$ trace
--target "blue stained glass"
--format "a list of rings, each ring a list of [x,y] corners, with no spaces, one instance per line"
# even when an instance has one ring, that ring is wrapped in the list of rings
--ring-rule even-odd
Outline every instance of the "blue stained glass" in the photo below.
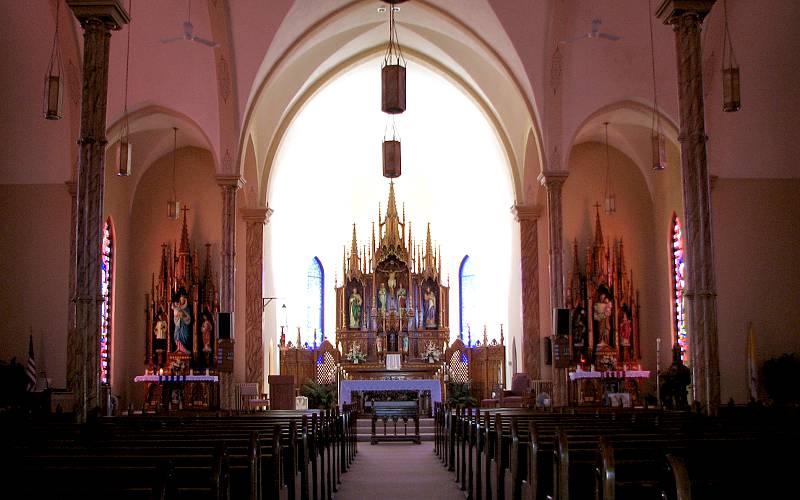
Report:
[[[459,337],[463,339],[463,337],[470,327],[476,324],[475,312],[476,302],[476,276],[474,270],[473,260],[467,254],[462,260],[459,271],[459,288],[460,324]]]
[[[324,270],[319,258],[314,257],[309,266],[307,274],[306,305],[306,327],[309,332],[313,333],[316,328],[320,338],[323,338],[324,326]],[[312,342],[316,345],[316,335]]]

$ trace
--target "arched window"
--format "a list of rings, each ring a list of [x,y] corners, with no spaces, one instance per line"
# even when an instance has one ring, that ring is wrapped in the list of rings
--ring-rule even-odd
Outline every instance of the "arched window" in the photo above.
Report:
[[[100,381],[102,385],[110,385],[111,363],[111,341],[113,320],[112,316],[113,296],[114,244],[113,230],[110,218],[103,225],[103,238],[101,252],[101,293],[102,297],[101,312],[100,355]]]
[[[306,327],[312,336],[316,328],[317,336],[312,343],[317,344],[317,339],[321,337],[324,330],[324,269],[318,257],[314,257],[309,266],[307,274],[306,303]]]
[[[675,341],[679,344],[681,351],[681,358],[684,364],[688,364],[690,360],[689,353],[689,346],[685,319],[685,299],[684,295],[685,285],[685,276],[684,243],[681,225],[677,216],[673,214],[671,229],[671,248],[672,252],[671,267],[671,276],[673,295],[673,319],[675,335]]]
[[[462,336],[466,336],[468,328],[477,327],[475,323],[476,293],[476,278],[472,259],[467,254],[461,262],[459,270],[459,290],[460,332]]]

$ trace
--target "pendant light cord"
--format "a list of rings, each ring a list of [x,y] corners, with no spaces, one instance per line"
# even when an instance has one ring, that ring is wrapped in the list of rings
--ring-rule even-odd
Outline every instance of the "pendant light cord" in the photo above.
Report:
[[[173,127],[174,134],[173,141],[173,157],[172,180],[172,186],[173,202],[176,198],[175,182],[176,170],[176,160],[177,138],[177,127]]]
[[[732,40],[730,36],[727,11],[727,0],[723,0],[723,13],[724,23],[722,59],[722,69],[725,70],[726,58],[726,51],[729,52],[730,62],[730,67],[738,67],[732,44]]]
[[[611,188],[610,175],[609,147],[608,146],[608,122],[604,122],[605,132],[605,146],[606,168],[606,173],[604,198],[608,197],[608,195],[614,190]]]
[[[54,60],[57,64],[58,75],[60,76],[62,73],[60,50],[60,44],[59,46],[58,41],[60,30],[60,8],[61,0],[56,1],[57,6],[56,15],[56,22],[54,36],[51,51],[51,55],[48,67],[47,74],[52,74]]]
[[[396,64],[405,66],[406,62],[403,56],[396,30],[395,17],[395,11],[400,9],[392,5],[388,8],[390,16],[389,25],[389,42],[384,59],[384,65],[389,65]]]
[[[654,44],[653,25],[650,7],[650,0],[648,0],[648,11],[649,29],[651,58],[651,63],[653,87],[653,113],[651,125],[652,133],[653,135],[657,134],[660,135],[660,120],[658,116],[657,84],[655,67]]]

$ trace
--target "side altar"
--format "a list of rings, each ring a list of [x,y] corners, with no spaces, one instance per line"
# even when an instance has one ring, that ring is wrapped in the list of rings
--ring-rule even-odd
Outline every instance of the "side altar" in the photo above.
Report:
[[[204,264],[201,271],[201,261],[196,250],[191,247],[186,217],[189,209],[184,207],[179,244],[162,243],[159,271],[151,276],[151,290],[145,296],[145,375],[136,377],[134,381],[144,384],[145,399],[144,406],[145,410],[172,409],[212,409],[217,406],[218,377],[219,361],[217,353],[220,342],[216,333],[219,310],[219,300],[211,263],[211,244],[206,244]]]

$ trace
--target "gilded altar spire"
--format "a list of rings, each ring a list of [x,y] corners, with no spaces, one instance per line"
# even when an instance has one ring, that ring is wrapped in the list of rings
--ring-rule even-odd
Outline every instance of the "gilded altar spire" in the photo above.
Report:
[[[351,273],[354,272],[360,271],[359,257],[359,253],[357,243],[356,225],[357,224],[353,223],[352,239],[351,244],[350,257],[349,266]]]
[[[434,267],[433,256],[433,251],[431,238],[430,227],[430,223],[428,223],[427,226],[426,244],[425,257],[424,256],[425,264],[425,269],[431,269]]]
[[[604,242],[603,234],[600,220],[599,211],[600,205],[601,204],[597,203],[593,206],[596,208],[595,233],[594,244],[597,248],[603,246]]]
[[[393,182],[390,182],[389,200],[388,198],[386,217],[384,221],[384,232],[382,241],[382,245],[386,245],[392,247],[402,246],[403,242],[399,232],[400,221],[396,205],[394,186]]]
[[[182,209],[183,215],[181,237],[179,249],[179,253],[184,254],[189,254],[189,242],[187,222],[186,214],[189,209],[185,205]]]

